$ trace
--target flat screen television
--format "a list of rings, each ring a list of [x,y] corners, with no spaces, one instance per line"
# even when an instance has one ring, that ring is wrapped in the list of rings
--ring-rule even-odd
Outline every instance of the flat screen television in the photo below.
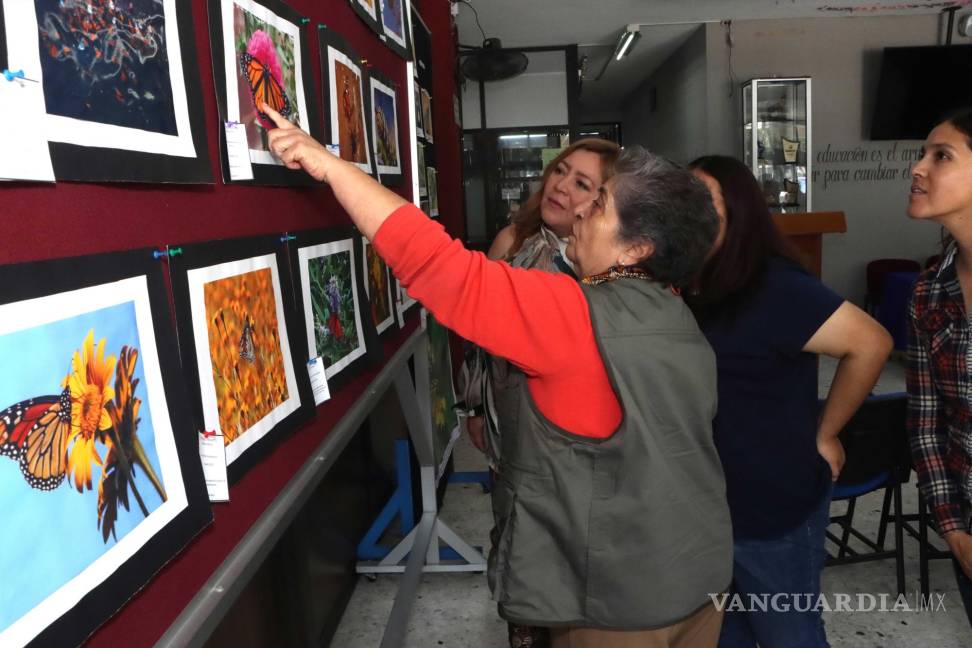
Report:
[[[972,105],[972,45],[952,46],[896,47],[884,49],[877,94],[871,127],[871,140],[924,139],[941,118],[957,108]]]

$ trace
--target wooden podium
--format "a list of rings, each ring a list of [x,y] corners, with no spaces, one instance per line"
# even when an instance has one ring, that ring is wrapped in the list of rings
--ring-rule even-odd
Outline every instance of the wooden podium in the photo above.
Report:
[[[822,257],[822,235],[829,233],[846,233],[846,223],[844,211],[834,212],[790,213],[772,213],[773,220],[779,229],[803,259],[808,269],[817,277],[821,277]]]

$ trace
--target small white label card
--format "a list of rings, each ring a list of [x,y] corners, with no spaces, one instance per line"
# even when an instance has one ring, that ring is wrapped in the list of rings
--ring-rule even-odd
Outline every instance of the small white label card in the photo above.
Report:
[[[55,180],[44,124],[46,110],[42,87],[39,82],[18,79],[8,80],[0,75],[0,123],[7,124],[0,149],[0,179],[54,182]]]
[[[199,451],[210,502],[229,502],[227,469],[225,451],[224,439],[223,435],[217,432],[199,432]]]
[[[250,158],[245,125],[238,122],[228,121],[224,123],[225,130],[226,146],[230,177],[231,180],[253,180],[254,176]]]
[[[325,367],[321,357],[317,357],[308,361],[308,371],[316,405],[319,405],[330,399],[330,395],[325,372]]]

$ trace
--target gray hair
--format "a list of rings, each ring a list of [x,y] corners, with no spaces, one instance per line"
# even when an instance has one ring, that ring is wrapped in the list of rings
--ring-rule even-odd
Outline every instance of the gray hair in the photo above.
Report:
[[[633,244],[651,242],[655,248],[653,254],[638,264],[658,281],[684,287],[692,281],[701,269],[706,256],[714,243],[718,228],[718,219],[707,187],[687,170],[636,145],[625,149],[617,161],[615,174],[612,180],[612,194],[620,222],[618,237],[624,243]]]

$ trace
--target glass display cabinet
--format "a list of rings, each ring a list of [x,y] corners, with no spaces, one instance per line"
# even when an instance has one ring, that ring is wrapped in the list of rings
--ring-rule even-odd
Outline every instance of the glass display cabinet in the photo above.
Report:
[[[771,78],[767,79],[755,79],[743,84],[743,110],[744,160],[759,182],[771,212],[787,213],[812,211],[811,181],[812,139],[811,104],[811,78]]]

